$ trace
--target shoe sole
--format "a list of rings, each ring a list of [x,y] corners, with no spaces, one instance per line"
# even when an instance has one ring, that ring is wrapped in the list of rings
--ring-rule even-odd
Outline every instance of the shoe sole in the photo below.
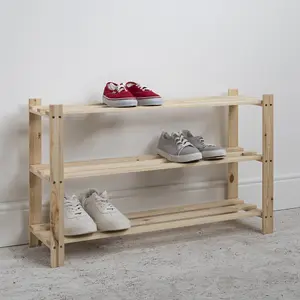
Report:
[[[102,233],[108,232],[123,231],[127,230],[131,228],[131,226],[127,227],[117,228],[108,228],[104,230],[102,229],[98,229],[99,232],[104,232]]]
[[[137,106],[138,103],[136,99],[132,98],[132,99],[112,100],[108,99],[105,97],[103,97],[103,103],[111,107],[133,107]]]
[[[146,99],[137,99],[139,107],[140,106],[159,106],[163,104],[163,102],[162,98],[150,98]]]
[[[96,230],[78,230],[74,231],[70,230],[69,232],[65,232],[64,235],[65,236],[73,236],[84,235],[91,234],[97,232],[97,228]]]
[[[203,158],[203,160],[220,160],[225,158],[227,156],[217,156],[213,157]]]
[[[105,232],[122,231],[127,230],[132,227],[130,223],[122,226],[123,225],[111,224],[107,224],[104,226],[102,225],[104,224],[96,223],[98,231],[101,232]],[[102,228],[104,227],[105,229]]]
[[[183,155],[172,155],[160,149],[157,149],[157,154],[167,159],[168,161],[180,163],[185,163],[194,161],[198,161],[202,159],[202,155],[200,152],[191,154]]]
[[[224,158],[226,155],[226,150],[224,149],[219,149],[217,150],[211,150],[203,151],[201,152],[203,157],[203,159],[217,159]]]

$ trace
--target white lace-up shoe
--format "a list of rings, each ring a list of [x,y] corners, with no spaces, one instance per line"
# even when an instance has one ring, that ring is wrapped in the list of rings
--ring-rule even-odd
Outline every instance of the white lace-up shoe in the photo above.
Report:
[[[90,216],[86,213],[78,199],[74,194],[72,197],[66,196],[64,198],[64,232],[65,236],[71,236],[87,234],[92,233],[97,231],[97,227],[95,223]]]
[[[102,232],[109,231],[114,231],[123,230],[127,229],[131,227],[130,220],[108,201],[108,196],[106,191],[100,194],[97,190],[91,189],[83,193],[79,198],[83,207],[92,218],[97,225],[98,230]]]

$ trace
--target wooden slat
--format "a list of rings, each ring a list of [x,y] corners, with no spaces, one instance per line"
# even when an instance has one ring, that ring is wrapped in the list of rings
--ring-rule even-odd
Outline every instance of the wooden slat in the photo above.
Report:
[[[178,167],[178,163],[167,162],[165,158],[158,158],[153,160],[136,161],[134,165],[132,161],[117,163],[105,164],[105,169],[103,172],[107,171],[110,173],[111,170],[113,173],[116,168],[117,170],[122,169],[128,170],[128,172],[134,172],[134,169],[145,168],[145,172],[149,167],[152,171],[153,167],[160,166],[164,168],[166,164],[171,165],[175,167]],[[202,165],[221,164],[228,159],[235,159],[235,157],[245,158],[247,155],[244,156],[240,155],[229,155],[224,159],[220,160],[202,161],[186,164],[182,164],[183,166],[180,165],[179,167],[189,166],[196,165]],[[75,165],[64,170],[67,177],[69,173],[76,173],[81,171],[83,166],[79,166]],[[88,165],[88,171],[89,170],[98,170],[100,166],[96,165]]]
[[[228,136],[228,147],[238,147],[238,106],[236,105],[231,105],[229,106],[228,131],[229,131]],[[228,95],[231,96],[238,96],[238,90],[236,89],[229,89],[228,91]]]
[[[64,164],[65,168],[68,167],[88,166],[91,165],[91,166],[101,164],[106,164],[130,162],[141,161],[146,161],[155,160],[159,158],[163,159],[156,155],[140,155],[142,156],[126,157],[107,158],[101,159],[95,159],[86,161],[66,162]],[[39,164],[41,165],[36,165],[34,166],[34,170],[42,171],[43,170],[49,169],[49,164]]]
[[[170,215],[171,214],[175,215],[179,213],[204,210],[220,207],[235,206],[239,205],[244,204],[244,201],[239,199],[231,199],[226,201],[223,200],[219,201],[212,201],[204,203],[180,206],[177,206],[157,209],[138,212],[127,213],[126,215],[130,220],[141,219],[156,216]],[[50,229],[50,224],[37,224],[30,227],[35,231],[46,231]],[[253,209],[253,205],[247,204],[243,208],[243,209],[247,208],[251,206]]]
[[[41,179],[31,172],[29,172],[29,226],[35,224],[41,223],[42,211],[42,183]],[[40,116],[34,115],[29,113],[29,166],[35,164],[41,164],[42,139],[42,125]],[[39,241],[29,230],[29,247],[35,247],[40,245]],[[41,99],[29,99],[29,107],[41,105]]]
[[[215,201],[198,204],[188,205],[176,207],[171,207],[160,209],[151,210],[139,212],[135,212],[127,214],[126,215],[129,219],[133,220],[139,218],[144,218],[169,214],[173,214],[191,211],[209,209],[211,208],[222,207],[233,205],[242,204],[244,203],[244,201],[239,199],[230,199],[232,200],[223,201],[225,200],[219,201]]]
[[[262,232],[265,234],[272,233],[274,224],[273,211],[273,183],[274,179],[273,168],[274,161],[273,154],[273,95],[263,95],[263,120],[262,124],[263,130],[263,155],[262,160],[263,164],[262,177],[262,213],[263,211],[262,220]]]
[[[238,132],[239,125],[238,122],[238,106],[236,105],[232,105],[234,106],[229,106],[228,117],[228,147],[238,147],[238,137],[239,139]],[[227,185],[227,198],[230,199],[238,198],[238,165],[237,161],[232,163],[228,164]],[[231,96],[238,96],[238,90],[236,89],[229,89],[228,91],[228,95]]]
[[[136,219],[141,219],[155,216],[174,215],[181,213],[186,212],[198,211],[231,206],[244,205],[244,201],[239,199],[231,199],[229,200],[213,201],[197,204],[170,207],[150,210],[138,212],[133,212],[125,214],[129,219],[133,221]],[[36,232],[39,231],[48,231],[50,228],[50,224],[37,224],[30,227]],[[249,204],[245,204],[242,209],[244,210],[249,208],[253,209],[257,206]]]
[[[38,224],[32,225],[31,224],[30,229],[32,232],[43,231],[49,231],[50,229],[50,224],[48,223],[44,224]]]
[[[119,112],[140,111],[149,110],[147,111],[153,110],[171,108],[184,108],[208,106],[218,106],[241,105],[261,105],[261,99],[251,97],[235,96],[219,96],[215,97],[209,97],[197,98],[182,100],[166,100],[162,106],[154,106],[152,107],[140,106],[132,108],[116,108],[108,107],[105,105],[99,104],[95,105],[64,105],[64,115],[79,114],[106,113]],[[40,106],[34,107],[34,106],[30,108],[30,112],[34,114],[43,115],[49,115],[49,106]]]
[[[190,219],[210,216],[219,215],[237,212],[241,210],[247,210],[256,209],[256,205],[242,204],[237,205],[224,207],[221,207],[191,211],[187,211],[179,213],[169,214],[165,215],[155,216],[140,218],[135,219],[131,221],[132,226],[150,225],[151,224],[161,223],[180,220]]]
[[[270,228],[270,232],[271,234],[274,230],[274,99],[273,95],[269,98],[269,102],[270,108],[269,106],[270,128],[270,135],[269,146],[270,144],[269,153],[269,160],[270,158],[269,165],[269,190],[268,195],[270,203],[269,208],[270,224],[271,230]]]
[[[153,232],[158,231],[187,227],[204,224],[211,223],[233,220],[238,219],[255,216],[259,216],[261,214],[259,210],[254,209],[246,212],[241,212],[211,216],[199,218],[190,219],[161,223],[147,225],[134,227],[128,230],[120,232],[103,233],[99,232],[93,234],[88,236],[76,237],[65,237],[65,243],[71,243],[83,241],[93,240],[105,238],[110,237],[122,236]]]
[[[127,216],[132,216],[132,226],[129,230],[123,231],[105,233],[97,232],[90,235],[71,237],[64,237],[64,243],[70,243],[93,240],[107,238],[111,237],[137,234],[184,227],[216,222],[231,220],[254,216],[261,216],[261,210],[256,209],[256,205],[248,204],[243,204],[243,201],[235,199],[237,200],[220,201],[209,203],[199,204],[200,209],[194,211],[195,205],[186,206],[184,210],[183,207],[174,208],[174,207],[158,210],[154,210],[146,212],[128,214]],[[49,224],[40,224],[38,225],[33,225],[32,230],[43,242],[47,244],[50,236]],[[225,206],[224,203],[228,202],[231,201],[232,205]],[[221,205],[218,207],[215,205]],[[205,209],[204,207],[209,207]]]
[[[140,156],[128,157],[105,158],[103,159],[95,159],[87,161],[65,162],[64,165],[65,168],[68,167],[89,166],[90,165],[92,166],[101,164],[111,164],[131,162],[138,162],[136,161],[142,162],[155,160],[156,162],[159,159],[164,162],[166,160],[158,155],[138,155]],[[235,157],[239,155],[256,155],[257,153],[253,151],[244,151],[244,149],[240,147],[232,147],[226,149],[227,153],[227,157]],[[40,177],[41,175],[40,171],[48,169],[49,169],[49,164],[41,164],[33,166],[32,170],[33,174],[35,171]]]
[[[50,207],[50,233],[51,231],[50,239],[51,249],[50,247],[51,255],[51,267],[56,267],[64,265],[64,208],[63,204],[64,194],[64,181],[63,138],[63,105],[54,105],[50,107],[49,129],[50,127],[50,168],[49,172],[51,188]]]
[[[46,246],[49,248],[51,248],[50,237],[50,233],[49,228],[50,228],[49,224],[37,224],[35,225],[31,225],[30,228],[30,232],[40,241]]]
[[[64,178],[66,179],[90,177],[137,172],[153,171],[158,170],[172,169],[181,168],[203,166],[225,164],[233,162],[241,162],[246,161],[261,160],[261,155],[256,153],[250,152],[250,155],[245,152],[231,152],[226,158],[219,160],[211,160],[205,161],[203,160],[198,162],[182,164],[170,162],[166,161],[164,158],[156,158],[152,157],[148,160],[130,160],[123,162],[119,162],[118,158],[115,164],[113,158],[110,163],[106,162],[102,163],[102,160],[94,160],[92,164],[90,161],[84,162],[74,162],[65,164],[64,171]],[[33,165],[30,169],[31,171],[46,180],[50,180],[50,173],[49,166],[45,165]]]
[[[232,152],[244,152],[244,148],[240,147],[227,147],[227,153]]]

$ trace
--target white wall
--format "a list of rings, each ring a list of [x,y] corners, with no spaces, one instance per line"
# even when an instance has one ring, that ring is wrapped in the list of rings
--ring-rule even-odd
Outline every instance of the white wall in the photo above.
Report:
[[[300,41],[299,0],[267,0],[216,0],[212,1],[188,0],[184,1],[162,0],[143,1],[139,0],[112,0],[108,1],[58,0],[47,1],[31,0],[0,0],[0,96],[1,100],[0,119],[0,163],[2,168],[0,184],[0,246],[22,243],[26,242],[28,162],[27,119],[27,102],[29,97],[41,97],[44,104],[57,103],[85,103],[101,99],[101,95],[105,82],[111,80],[117,82],[135,80],[149,86],[166,98],[180,98],[184,97],[222,94],[230,87],[238,87],[242,94],[256,96],[266,93],[275,93],[275,209],[281,209],[299,206],[300,164],[299,159],[299,96],[300,60],[299,53]],[[190,127],[195,133],[202,133],[210,142],[225,143],[226,139],[224,127],[226,119],[226,108],[187,109],[148,113],[136,115],[132,114],[84,116],[66,121],[66,137],[65,154],[67,160],[143,154],[154,150],[157,137],[162,130],[177,130]],[[66,188],[71,194],[89,186],[109,190],[115,204],[123,210],[140,210],[150,207],[165,206],[179,203],[223,199],[225,166],[219,167],[143,173],[68,182]],[[256,150],[261,150],[261,116],[259,107],[241,108],[240,133],[241,146]],[[241,197],[255,203],[260,203],[260,164],[253,162],[241,165]],[[47,123],[44,127],[44,161],[48,160]]]

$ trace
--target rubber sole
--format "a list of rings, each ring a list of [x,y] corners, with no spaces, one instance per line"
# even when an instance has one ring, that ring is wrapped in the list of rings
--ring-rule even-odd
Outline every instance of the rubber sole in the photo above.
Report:
[[[216,150],[211,150],[203,151],[201,152],[203,157],[203,159],[213,159],[224,158],[226,155],[227,154],[225,149],[218,149]]]
[[[160,149],[157,149],[157,154],[165,158],[169,161],[179,163],[185,163],[189,162],[198,161],[202,159],[202,155],[200,152],[191,154],[183,155],[172,155]]]
[[[133,107],[137,106],[138,103],[136,99],[134,98],[130,99],[114,100],[107,99],[106,97],[103,97],[103,103],[111,107]]]
[[[217,156],[213,157],[203,158],[203,160],[220,160],[225,158],[227,156]]]
[[[107,232],[120,231],[129,230],[127,229],[131,228],[131,224],[126,222],[128,224],[120,224],[106,223],[105,226],[103,224],[97,223],[96,223],[98,231],[101,232]],[[103,229],[104,228],[106,229]]]
[[[72,228],[71,230],[66,230],[64,234],[66,236],[73,236],[84,235],[91,234],[97,232],[97,229],[93,230],[79,229]]]
[[[151,98],[147,99],[137,99],[139,107],[140,106],[159,106],[163,104],[163,102],[162,98]]]

